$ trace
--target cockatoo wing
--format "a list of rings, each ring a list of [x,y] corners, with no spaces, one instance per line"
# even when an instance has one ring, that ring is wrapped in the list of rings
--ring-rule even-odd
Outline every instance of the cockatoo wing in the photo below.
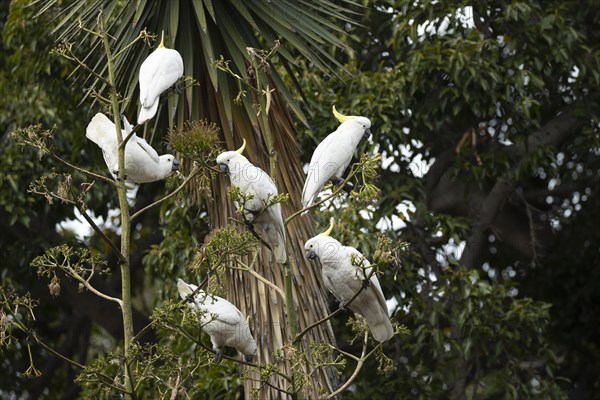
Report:
[[[364,317],[374,338],[380,342],[387,340],[393,336],[394,331],[387,313],[387,306],[377,276],[371,276],[369,286],[363,288],[364,279],[371,273],[371,267],[367,260],[353,247],[342,246],[336,256],[322,261],[324,281],[336,298],[342,302],[348,303],[360,289],[358,296],[347,306],[354,312]],[[356,266],[362,260],[364,268]],[[354,255],[355,263],[351,262]]]
[[[217,315],[216,320],[231,325],[236,325],[240,323],[240,321],[244,321],[244,318],[242,314],[233,304],[226,300],[217,296],[207,295],[201,295],[196,299],[201,308],[205,309],[208,314],[213,315]]]
[[[217,319],[231,325],[234,325],[244,320],[242,313],[230,302],[220,297],[208,294],[201,290],[196,293],[195,302],[188,303],[193,307],[202,311],[205,311],[210,314],[214,314],[219,315]],[[178,277],[177,286],[180,297],[185,300],[196,291],[197,286],[193,284],[188,284]]]
[[[337,130],[325,138],[317,147],[311,159],[302,195],[303,206],[306,207],[312,203],[327,181],[336,176],[341,176],[351,160],[355,148],[343,137],[344,131]]]
[[[355,263],[360,267],[354,266],[357,270],[357,279],[361,280],[361,285],[365,277],[370,275],[372,271],[372,268],[369,261],[357,250],[353,247],[345,246],[346,253],[351,261],[354,256]],[[379,304],[387,313],[387,304],[379,281],[377,276],[374,273],[370,278],[371,286]]]
[[[105,115],[101,113],[97,113],[91,120],[86,129],[86,137],[98,145],[101,149],[105,151],[109,150],[114,151],[114,148],[117,142],[115,127],[114,123]]]
[[[183,74],[183,61],[180,54],[175,49],[158,48],[147,57],[140,68],[139,76],[140,94],[140,100],[143,108],[151,108],[159,96],[176,82]]]
[[[118,144],[116,135],[115,124],[105,115],[101,113],[97,113],[91,120],[86,129],[86,137],[98,145],[102,149],[103,157],[111,175],[116,179],[118,167]],[[122,135],[126,135],[124,131],[121,131]]]
[[[364,317],[375,340],[382,342],[391,338],[394,333],[393,327],[389,319],[387,312],[387,305],[379,282],[377,276],[372,275],[370,279],[370,285],[364,289],[358,296],[349,306],[354,311],[355,311]],[[351,285],[355,293],[362,285],[365,277],[370,275],[372,269],[368,260],[365,259],[363,255],[354,248],[345,246],[347,260],[355,270]],[[352,261],[353,255],[355,261],[353,265]]]
[[[278,263],[283,263],[287,261],[286,244],[286,239],[284,223],[281,212],[281,206],[279,202],[270,206],[262,212],[260,216],[255,219],[253,223],[257,232],[262,239],[269,244]]]
[[[246,192],[254,195],[254,198],[246,202],[244,209],[256,212],[264,209],[257,218],[253,220],[254,226],[263,240],[269,244],[278,262],[283,263],[287,261],[286,248],[286,239],[284,223],[280,203],[273,203],[273,196],[277,195],[278,191],[271,177],[259,168],[255,166],[250,173],[258,179],[251,179],[249,184],[245,189]],[[246,218],[251,219],[251,214],[247,213]]]
[[[130,140],[134,141],[144,152],[149,157],[151,161],[157,163],[157,165],[160,161],[159,156],[155,149],[147,143],[145,139],[141,138],[138,137],[134,134]]]
[[[154,103],[148,108],[147,108],[143,106],[141,107],[138,115],[138,124],[142,124],[147,121],[154,117],[157,111],[159,103],[159,97],[156,97]]]

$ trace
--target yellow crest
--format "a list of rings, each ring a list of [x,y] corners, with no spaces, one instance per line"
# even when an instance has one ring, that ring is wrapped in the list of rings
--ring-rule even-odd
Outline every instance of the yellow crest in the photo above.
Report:
[[[246,141],[247,140],[243,139],[243,143],[241,147],[237,150],[236,151],[237,153],[241,155],[243,152],[246,146]]]
[[[358,118],[355,116],[347,116],[340,113],[336,110],[335,105],[332,107],[333,114],[338,121],[342,123],[347,121],[350,120]]]
[[[318,235],[321,236],[329,236],[332,231],[334,227],[335,223],[333,218],[331,218],[330,223],[330,225],[328,229],[320,234]]]

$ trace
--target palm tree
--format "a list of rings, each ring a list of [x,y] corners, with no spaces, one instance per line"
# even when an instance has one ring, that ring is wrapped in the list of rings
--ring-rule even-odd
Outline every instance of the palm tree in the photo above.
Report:
[[[70,38],[78,29],[79,18],[85,27],[93,25],[100,9],[109,24],[107,29],[114,39],[115,51],[120,51],[144,29],[154,33],[164,31],[167,45],[178,50],[183,56],[185,73],[197,80],[199,85],[186,87],[178,96],[169,96],[168,107],[159,108],[158,119],[164,124],[181,126],[186,120],[207,119],[221,127],[221,139],[227,149],[239,148],[243,139],[247,140],[246,154],[251,161],[266,170],[274,171],[280,193],[290,193],[290,199],[284,206],[284,217],[301,208],[300,195],[304,178],[292,114],[306,125],[306,119],[270,60],[262,59],[247,48],[268,50],[281,44],[277,52],[277,62],[287,70],[293,82],[294,57],[303,57],[316,67],[326,71],[334,72],[343,68],[330,53],[332,49],[348,49],[335,33],[343,32],[343,24],[352,22],[348,12],[348,1],[343,7],[328,0],[300,0],[254,1],[224,0],[173,1],[140,0],[129,2],[117,2],[109,0],[94,0],[84,2],[75,1],[63,10],[63,20],[57,28],[62,38]],[[285,303],[275,292],[244,272],[228,269],[227,290],[229,299],[248,315],[252,316],[254,333],[259,347],[259,362],[275,364],[274,351],[290,341]],[[326,293],[322,285],[320,272],[306,263],[300,244],[316,233],[310,217],[297,218],[288,226],[289,254],[293,286],[293,299],[299,327],[305,327],[327,315]],[[142,62],[151,50],[148,46],[133,46],[125,50],[117,65],[117,84],[130,100],[128,114],[136,114],[137,73]],[[227,197],[227,182],[220,178],[213,183],[213,203],[207,207],[212,228],[227,225],[234,212]],[[280,288],[284,288],[284,272],[264,248],[260,253],[257,271]],[[306,342],[335,343],[331,327],[327,322],[312,330],[306,337]],[[236,101],[240,82],[250,83],[260,90],[275,89],[270,96],[267,115],[265,97],[251,91]],[[333,375],[326,371],[315,377],[309,397],[316,397],[319,387],[332,388],[335,384]],[[282,393],[266,386],[259,394],[260,398],[280,398]],[[105,66],[92,55],[85,61],[101,74]],[[215,68],[214,62],[222,57],[231,73]],[[247,396],[259,386],[248,379],[245,386]],[[42,10],[53,5],[57,0],[42,1]],[[286,373],[291,374],[290,365],[280,364]],[[278,387],[286,387],[286,381],[272,382]],[[88,82],[101,90],[102,82]],[[283,168],[273,168],[275,160]],[[303,352],[311,351],[305,344]]]

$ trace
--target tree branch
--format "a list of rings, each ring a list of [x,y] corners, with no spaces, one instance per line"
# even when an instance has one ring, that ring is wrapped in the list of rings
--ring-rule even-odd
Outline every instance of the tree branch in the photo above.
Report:
[[[184,181],[181,185],[172,192],[160,199],[144,207],[133,214],[130,218],[131,221],[140,216],[144,212],[153,207],[167,200],[172,197],[184,188],[187,183],[199,172],[200,168],[196,166],[192,171],[188,177]]]
[[[335,391],[328,395],[325,399],[329,399],[333,398],[347,389],[349,386],[355,379],[362,368],[365,361],[368,357],[365,357],[367,348],[368,340],[368,332],[365,332],[363,342],[363,346],[360,359],[358,359],[356,368],[353,373],[347,381]]]
[[[368,283],[375,272],[374,265],[371,265],[371,271],[368,276],[365,276],[363,283],[359,289],[354,294],[351,298],[336,310],[320,320],[310,325],[300,332],[294,339],[294,343],[296,343],[307,333],[312,329],[317,326],[327,321],[342,311],[343,307],[348,307],[359,295],[367,286],[367,281]]]
[[[84,218],[93,229],[96,233],[97,232],[108,245],[120,261],[124,261],[124,258],[119,249],[109,237],[105,234],[103,230],[98,227],[97,225],[87,213],[85,209],[79,204],[76,204],[76,206],[79,211]]]

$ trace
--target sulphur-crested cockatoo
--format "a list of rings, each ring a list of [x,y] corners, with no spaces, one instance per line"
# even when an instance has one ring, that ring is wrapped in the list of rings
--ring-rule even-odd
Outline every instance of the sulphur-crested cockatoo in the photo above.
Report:
[[[239,188],[241,194],[249,197],[243,206],[244,219],[252,225],[262,240],[269,244],[277,261],[283,263],[287,261],[286,248],[286,239],[284,223],[280,203],[273,203],[273,197],[279,193],[271,177],[261,169],[250,163],[247,158],[242,155],[246,143],[244,139],[242,147],[235,151],[222,152],[216,159],[221,171],[229,176],[232,185]]]
[[[328,181],[333,180],[337,183],[341,183],[344,172],[350,163],[356,148],[361,139],[370,135],[371,122],[368,118],[359,116],[346,116],[339,113],[333,105],[333,114],[341,123],[336,131],[331,133],[318,145],[313,154],[310,163],[302,195],[302,201],[303,207],[307,207],[311,205],[323,187]]]
[[[185,301],[194,309],[201,313],[200,320],[201,318],[202,328],[210,337],[216,355],[217,363],[220,359],[221,354],[220,349],[223,346],[232,347],[242,354],[247,362],[251,362],[257,351],[257,347],[256,342],[252,335],[246,319],[239,309],[228,301],[220,297],[208,294],[201,290],[196,291],[198,287],[193,284],[189,284],[178,278],[177,284],[179,295]],[[191,295],[196,292],[195,296]]]
[[[391,338],[395,333],[387,313],[386,301],[376,274],[371,275],[369,280],[365,282],[371,273],[372,269],[369,262],[359,251],[352,247],[344,246],[337,240],[329,236],[333,227],[333,220],[328,230],[308,240],[304,246],[307,258],[312,259],[318,258],[322,266],[322,274],[326,286],[340,302],[342,307],[347,305],[352,311],[359,314],[366,319],[370,330],[375,340],[382,342]],[[347,304],[359,290],[360,294]]]
[[[125,146],[125,178],[128,185],[152,182],[163,179],[178,169],[179,162],[172,154],[160,155],[142,138],[140,138],[134,133]],[[117,180],[118,172],[118,144],[116,134],[115,124],[102,113],[97,113],[88,124],[86,131],[86,137],[98,145],[102,150],[105,162],[112,176]],[[123,139],[131,132],[132,128],[128,121],[123,117],[124,128],[121,132]]]
[[[139,83],[141,107],[138,117],[138,124],[142,124],[152,118],[156,114],[159,102],[159,98],[162,93],[173,85],[183,74],[183,61],[181,55],[175,49],[169,49],[164,47],[164,33],[157,49],[148,56],[141,65],[139,73]]]

